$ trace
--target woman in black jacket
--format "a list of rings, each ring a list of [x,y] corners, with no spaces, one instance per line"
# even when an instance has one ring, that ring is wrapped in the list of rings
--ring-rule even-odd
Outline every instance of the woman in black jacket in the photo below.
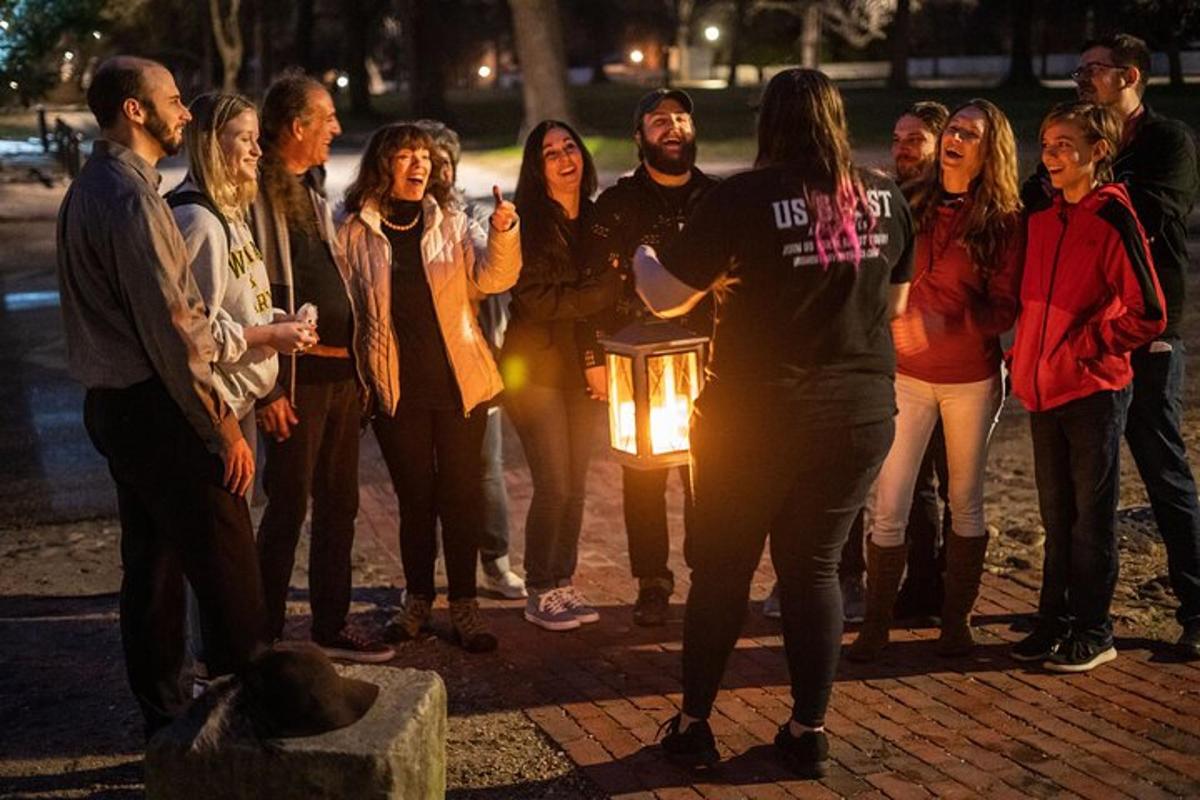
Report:
[[[593,208],[590,198],[598,183],[592,159],[579,135],[568,124],[550,119],[535,127],[526,140],[515,201],[526,228],[522,238],[523,272],[512,292],[511,320],[501,358],[508,410],[520,436],[532,476],[534,491],[526,522],[524,563],[529,594],[524,618],[546,630],[564,631],[598,620],[598,614],[571,583],[577,560],[577,547],[582,521],[587,467],[599,409],[586,388],[603,384],[603,359],[580,352],[575,329],[587,317],[614,303],[621,281],[615,269],[592,276],[581,271],[579,242]],[[584,360],[589,364],[590,375],[585,379]]]

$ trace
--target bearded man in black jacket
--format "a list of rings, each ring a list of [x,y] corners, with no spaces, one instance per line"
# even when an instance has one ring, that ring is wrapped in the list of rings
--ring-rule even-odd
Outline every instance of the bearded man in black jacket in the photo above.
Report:
[[[1146,488],[1160,533],[1166,545],[1171,583],[1180,605],[1176,616],[1183,629],[1178,645],[1181,656],[1200,659],[1200,505],[1180,428],[1185,358],[1181,336],[1188,260],[1186,245],[1186,219],[1200,190],[1196,140],[1187,124],[1158,115],[1142,101],[1150,71],[1150,51],[1140,38],[1118,33],[1084,45],[1078,68],[1072,73],[1080,99],[1106,106],[1123,121],[1123,136],[1113,166],[1114,180],[1125,184],[1151,247],[1154,265],[1167,302],[1167,326],[1162,336],[1133,353],[1133,397],[1124,434]],[[1047,205],[1049,194],[1043,171],[1028,181],[1022,194],[1029,211]]]
[[[638,104],[634,118],[634,137],[642,161],[634,173],[603,192],[598,199],[586,249],[588,269],[603,270],[616,261],[624,279],[622,294],[615,306],[593,319],[589,330],[581,333],[581,340],[614,333],[637,321],[655,318],[637,295],[629,271],[630,258],[642,243],[660,249],[678,235],[691,211],[716,181],[695,167],[696,137],[692,116],[693,103],[689,95],[679,90],[657,89],[646,94]],[[632,572],[640,584],[633,614],[635,623],[645,626],[663,625],[667,619],[675,580],[667,564],[669,549],[665,496],[668,469],[641,470],[623,467],[623,503]],[[703,303],[677,322],[699,335],[712,335],[712,303]],[[690,477],[683,466],[685,536],[690,517]],[[599,399],[606,395],[606,385],[589,383],[589,391]],[[600,352],[594,347],[581,349],[588,353]]]

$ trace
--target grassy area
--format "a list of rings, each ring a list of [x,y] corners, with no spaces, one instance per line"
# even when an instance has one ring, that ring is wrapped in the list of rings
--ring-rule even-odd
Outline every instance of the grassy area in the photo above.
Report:
[[[1044,113],[1053,103],[1073,97],[1071,90],[1040,88],[1015,90],[1007,87],[891,90],[880,88],[845,87],[843,91],[854,145],[865,148],[887,147],[894,118],[906,107],[918,99],[936,99],[952,107],[978,95],[992,100],[1010,116],[1027,163],[1033,159],[1037,128]],[[627,167],[636,158],[631,139],[632,111],[645,88],[622,84],[572,87],[572,99],[580,126],[601,170]],[[519,152],[515,143],[523,116],[520,90],[453,90],[448,97],[453,126],[460,132],[466,146],[486,158],[504,159],[508,164]],[[752,107],[760,92],[756,87],[732,90],[694,89],[695,115],[704,159],[749,161],[753,157],[755,116]],[[393,94],[374,98],[375,112],[369,119],[342,112],[347,144],[361,143],[379,123],[411,117],[407,96]],[[1195,128],[1200,128],[1200,103],[1196,103],[1196,86],[1176,90],[1166,86],[1153,86],[1148,99],[1159,112],[1185,120]],[[0,138],[35,136],[36,122],[32,112],[0,114]]]

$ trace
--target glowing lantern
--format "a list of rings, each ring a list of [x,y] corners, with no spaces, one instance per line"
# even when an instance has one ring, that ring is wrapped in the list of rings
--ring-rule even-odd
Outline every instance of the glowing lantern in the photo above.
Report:
[[[619,462],[635,468],[654,469],[686,464],[689,458],[689,424],[694,403],[702,388],[705,344],[709,341],[669,321],[632,324],[611,338],[600,341],[606,351],[610,445]]]

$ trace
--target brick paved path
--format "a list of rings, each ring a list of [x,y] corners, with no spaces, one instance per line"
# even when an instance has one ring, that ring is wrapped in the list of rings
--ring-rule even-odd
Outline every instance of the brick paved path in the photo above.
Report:
[[[827,721],[835,767],[821,783],[794,781],[774,758],[770,742],[791,708],[779,626],[759,616],[755,602],[729,669],[711,721],[724,759],[719,769],[703,775],[678,769],[659,758],[653,745],[660,724],[674,714],[681,700],[679,657],[687,573],[682,563],[678,486],[672,486],[672,563],[679,585],[674,600],[675,622],[662,629],[644,629],[631,625],[631,602],[636,593],[628,568],[621,513],[619,468],[603,457],[593,464],[577,582],[603,614],[600,622],[566,634],[545,632],[523,621],[520,602],[485,600],[483,604],[502,646],[496,655],[453,658],[448,670],[459,664],[499,708],[520,708],[558,744],[602,791],[619,798],[862,797],[1145,798],[1200,797],[1200,664],[1171,663],[1160,643],[1118,636],[1119,659],[1085,676],[1057,676],[1018,666],[1005,655],[1008,643],[1022,636],[1011,627],[1035,607],[1036,587],[987,574],[973,625],[981,644],[970,659],[945,660],[931,653],[936,630],[900,631],[885,662],[867,667],[841,664]],[[395,501],[370,433],[364,440],[359,547],[400,585]],[[518,448],[509,435],[505,442],[515,560],[522,553],[521,532],[531,490]],[[437,642],[402,646],[395,664],[420,663],[424,657],[413,648],[438,647]],[[755,579],[753,598],[763,598],[772,579],[767,558]],[[444,605],[435,612],[444,626]]]

